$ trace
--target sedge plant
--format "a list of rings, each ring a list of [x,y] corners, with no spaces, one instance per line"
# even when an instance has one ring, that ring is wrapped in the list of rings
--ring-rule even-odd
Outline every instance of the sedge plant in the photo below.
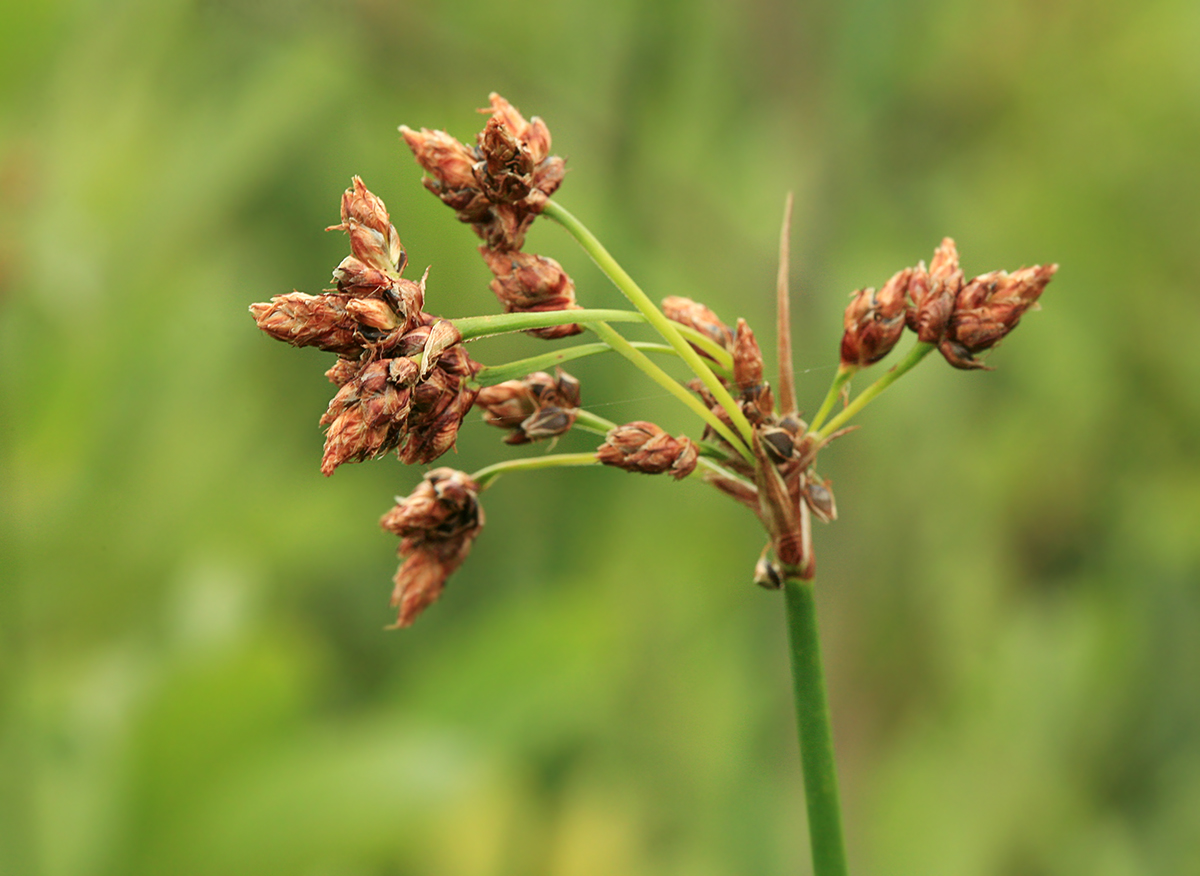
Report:
[[[424,185],[477,233],[502,313],[454,319],[439,318],[426,310],[426,281],[404,278],[407,256],[383,202],[357,176],[342,197],[340,229],[348,234],[351,252],[333,271],[334,288],[316,295],[293,292],[250,307],[258,326],[274,338],[337,354],[325,377],[337,388],[320,422],[327,430],[321,472],[395,452],[405,464],[428,465],[452,448],[464,419],[474,407],[515,446],[552,440],[575,428],[604,436],[595,452],[549,453],[499,460],[470,473],[440,466],[426,472],[418,486],[383,515],[380,525],[400,538],[392,601],[399,627],[408,627],[440,597],[448,577],[464,562],[485,521],[480,495],[503,475],[552,467],[601,465],[679,480],[697,476],[756,515],[764,529],[764,547],[750,577],[760,586],[784,593],[814,873],[835,876],[847,873],[832,737],[815,610],[812,521],[832,522],[838,515],[830,482],[816,473],[819,452],[848,431],[863,408],[935,350],[953,367],[969,370],[988,368],[979,356],[995,347],[1033,307],[1058,267],[1054,264],[964,278],[953,239],[943,239],[929,263],[901,269],[880,287],[855,291],[845,312],[839,364],[828,393],[809,422],[802,419],[795,395],[789,326],[788,254],[791,200],[788,196],[780,238],[776,331],[780,368],[774,387],[766,380],[760,345],[744,318],[729,326],[704,304],[678,296],[654,303],[583,223],[552,197],[564,179],[564,160],[551,153],[550,131],[539,117],[526,120],[505,98],[491,94],[487,123],[471,146],[442,131],[399,129],[425,174]],[[572,359],[615,352],[691,410],[699,419],[697,436],[672,436],[647,419],[617,425],[582,408],[580,383],[561,367]],[[574,282],[555,259],[524,250],[526,231],[540,217],[551,219],[571,235],[630,302],[631,310],[585,309],[576,302]],[[467,352],[470,341],[513,331],[554,343],[589,331],[594,340],[560,346],[511,362],[485,365]],[[851,399],[850,378],[889,355],[908,328],[917,340],[905,358]],[[653,343],[627,340],[619,326],[646,322],[662,339]],[[659,366],[659,357],[679,358],[694,376],[684,385]]]

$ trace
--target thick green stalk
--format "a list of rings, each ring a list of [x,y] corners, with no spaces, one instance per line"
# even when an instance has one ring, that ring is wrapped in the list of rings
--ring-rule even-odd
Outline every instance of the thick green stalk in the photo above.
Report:
[[[588,325],[602,340],[627,359],[640,370],[690,408],[736,449],[749,463],[754,464],[754,457],[734,432],[685,387],[656,365],[642,352],[633,347],[631,343],[604,322],[599,322]]]
[[[827,696],[821,660],[813,585],[810,581],[789,578],[785,583],[785,590],[794,693],[803,771],[814,876],[844,876],[848,873],[842,829],[837,777]]]
[[[700,356],[681,335],[678,324],[668,319],[590,231],[575,217],[558,203],[548,200],[542,214],[560,223],[578,242],[617,287],[644,316],[654,329],[670,344],[726,411],[743,440],[730,442],[737,446],[743,443],[748,446],[752,439],[752,427],[731,395]]]
[[[513,361],[494,366],[486,366],[475,375],[475,382],[481,386],[489,386],[508,380],[522,378],[536,371],[544,371],[562,363],[576,359],[613,351],[607,343],[592,343],[577,345],[527,358]],[[676,356],[675,350],[666,344],[634,341],[630,345],[642,352]]]
[[[457,318],[450,320],[462,335],[465,342],[482,337],[574,323],[586,324],[597,321],[616,322],[646,322],[645,316],[637,312],[603,309],[581,309],[539,312],[497,314],[482,316]]]
[[[819,439],[824,439],[840,428],[900,377],[915,366],[937,346],[935,344],[918,342],[904,359],[863,391],[840,413],[816,433]]]
[[[557,454],[502,461],[485,467],[469,475],[483,490],[502,474],[519,471],[526,471],[557,467],[576,466],[585,466],[599,464],[594,452],[587,453]]]

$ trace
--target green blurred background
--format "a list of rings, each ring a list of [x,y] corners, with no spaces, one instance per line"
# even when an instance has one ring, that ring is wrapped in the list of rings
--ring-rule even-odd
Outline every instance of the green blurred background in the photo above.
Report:
[[[395,544],[376,519],[421,477],[391,459],[318,473],[329,354],[288,348],[256,332],[246,305],[295,288],[317,292],[347,249],[343,235],[323,233],[353,172],[386,200],[416,271],[431,263],[429,309],[452,316],[495,309],[473,235],[427,192],[395,126],[444,128],[470,141],[491,89],[546,119],[571,170],[558,199],[585,220],[652,295],[689,294],[769,336],[778,221],[785,191],[797,193],[792,279],[801,405],[814,410],[832,375],[846,294],[930,255],[943,234],[957,238],[967,274],[1054,260],[1063,265],[1043,304],[991,359],[995,373],[960,373],[931,358],[862,416],[863,429],[822,456],[842,517],[817,533],[822,621],[852,863],[856,873],[985,876],[1200,873],[1200,358],[1200,6],[1190,0],[1109,2],[573,3],[63,1],[0,6],[0,873],[39,876],[142,874],[439,874],[777,874],[809,871],[780,598],[749,584],[761,539],[752,516],[703,485],[592,469],[504,477],[484,498],[489,524],[441,602],[407,632],[385,632]],[[612,420],[647,418],[696,433],[690,414],[618,359],[580,362],[585,405]],[[622,306],[618,295],[557,226],[534,228],[527,248],[561,260],[588,306]],[[517,451],[472,416],[449,463],[470,470]],[[478,343],[474,355],[491,363],[549,348],[523,337]]]

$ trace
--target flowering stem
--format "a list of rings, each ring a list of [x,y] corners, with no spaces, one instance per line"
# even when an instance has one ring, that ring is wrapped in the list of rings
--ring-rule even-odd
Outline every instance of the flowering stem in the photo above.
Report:
[[[858,368],[854,366],[848,366],[843,362],[839,367],[832,382],[826,397],[813,419],[809,428],[811,432],[818,429],[832,410],[843,388]]]
[[[863,391],[839,414],[816,433],[819,439],[823,439],[838,429],[851,419],[876,397],[886,389],[901,376],[914,367],[935,348],[936,344],[918,342],[904,359]]]
[[[645,316],[637,312],[605,309],[580,309],[538,312],[497,314],[483,316],[458,318],[450,320],[462,335],[463,342],[482,337],[574,323],[586,324],[597,321],[618,322],[646,322]]]
[[[847,876],[847,869],[829,711],[820,651],[813,584],[790,576],[785,583],[785,591],[793,681],[793,688],[802,761],[814,876]]]
[[[627,359],[645,374],[689,407],[735,448],[749,463],[754,464],[754,457],[734,432],[685,387],[656,365],[642,352],[633,347],[631,343],[604,322],[596,322],[589,326],[603,341]]]
[[[612,351],[612,347],[605,343],[592,343],[578,345],[494,366],[486,366],[475,375],[475,382],[481,386],[488,386],[512,379],[518,379],[537,371],[547,370],[553,366],[575,359]],[[674,349],[664,343],[630,342],[633,347],[644,352],[676,356]]]
[[[471,474],[470,478],[476,482],[481,490],[485,489],[496,479],[503,474],[518,471],[525,471],[557,467],[599,465],[595,452],[586,453],[557,454],[503,461],[485,467]]]
[[[752,427],[728,391],[700,356],[683,337],[677,324],[667,318],[589,230],[567,210],[552,200],[548,200],[542,213],[555,220],[569,232],[617,287],[644,316],[651,325],[670,344],[726,411],[747,446],[752,439]],[[743,442],[732,442],[736,447]]]

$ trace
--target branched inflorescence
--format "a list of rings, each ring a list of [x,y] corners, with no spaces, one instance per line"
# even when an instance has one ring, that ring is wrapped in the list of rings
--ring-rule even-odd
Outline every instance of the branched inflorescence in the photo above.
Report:
[[[580,426],[606,435],[595,453],[536,457],[493,464],[473,474],[437,467],[380,522],[401,539],[393,600],[399,626],[407,626],[440,595],[447,577],[463,562],[485,519],[477,495],[501,472],[555,465],[603,464],[631,471],[685,479],[703,463],[705,481],[752,510],[762,522],[768,541],[754,571],[755,582],[776,589],[788,578],[809,579],[815,574],[810,519],[830,522],[838,516],[830,482],[817,474],[816,458],[862,407],[935,348],[957,369],[986,369],[980,355],[995,347],[1033,307],[1058,267],[1054,265],[990,272],[966,281],[953,240],[945,238],[930,261],[898,272],[879,289],[860,289],[845,310],[838,373],[825,401],[809,423],[795,407],[790,362],[782,361],[778,397],[766,379],[761,348],[745,319],[729,326],[707,307],[684,297],[667,297],[658,311],[621,271],[606,270],[647,321],[655,325],[669,345],[631,344],[575,300],[575,285],[556,260],[522,251],[528,228],[540,214],[557,219],[603,267],[612,259],[567,212],[550,200],[564,178],[564,161],[550,153],[551,137],[541,118],[526,119],[502,97],[492,94],[486,124],[471,147],[442,131],[399,129],[426,175],[423,183],[483,239],[480,251],[494,278],[490,286],[508,316],[491,317],[483,329],[426,313],[426,275],[418,283],[401,277],[408,259],[384,205],[356,176],[341,200],[341,222],[331,228],[348,233],[351,252],[333,271],[334,288],[317,295],[293,292],[250,307],[258,326],[272,336],[297,346],[315,346],[339,357],[325,374],[337,388],[320,423],[327,429],[321,472],[395,451],[405,464],[429,464],[453,447],[464,417],[477,405],[487,423],[506,430],[505,444],[520,445],[556,438]],[[580,383],[560,368],[509,380],[516,365],[486,367],[469,357],[463,343],[485,334],[520,330],[550,341],[576,334],[592,327],[604,343],[562,351],[561,360],[612,348],[660,382],[671,381],[642,351],[681,355],[695,374],[683,396],[706,421],[699,440],[669,434],[650,421],[612,424],[582,409]],[[909,356],[828,420],[854,374],[886,357],[908,328],[917,336]],[[781,252],[779,344],[788,351],[786,260]]]

